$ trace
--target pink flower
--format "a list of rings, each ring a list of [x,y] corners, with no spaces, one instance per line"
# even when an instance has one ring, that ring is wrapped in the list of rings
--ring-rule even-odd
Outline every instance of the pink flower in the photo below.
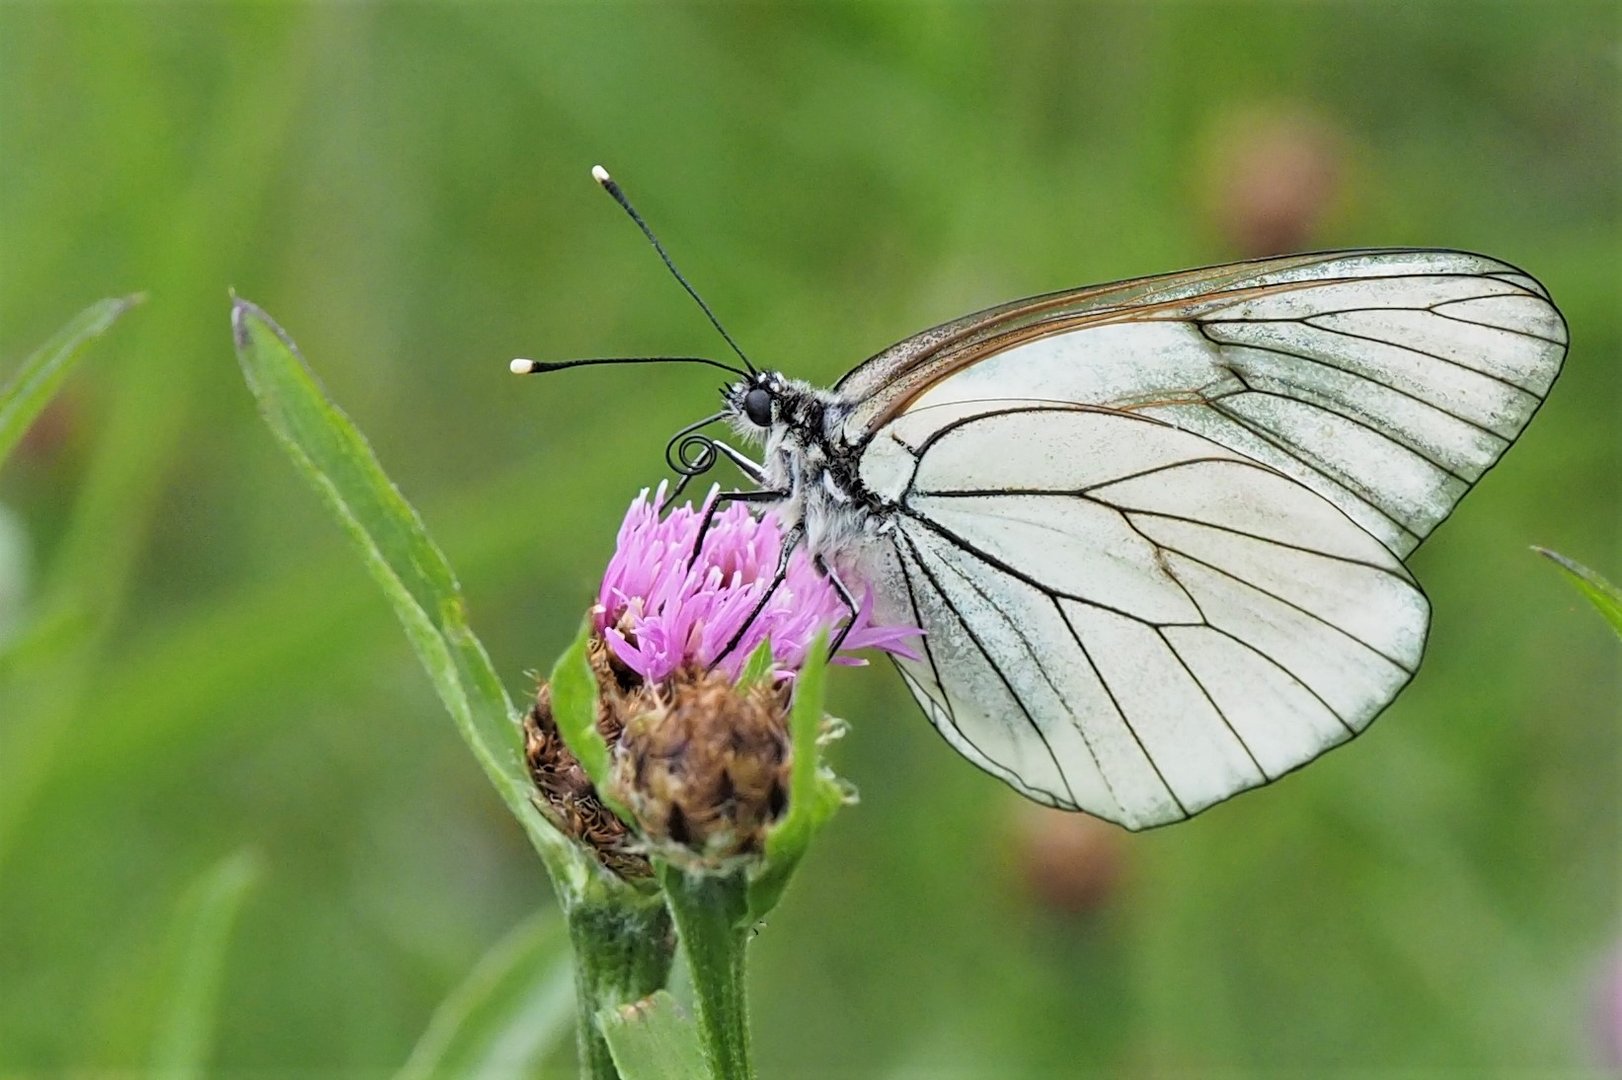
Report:
[[[815,569],[803,549],[793,552],[785,579],[731,650],[721,656],[767,590],[780,557],[783,531],[773,516],[754,517],[743,503],[733,503],[716,514],[695,559],[692,554],[702,520],[717,492],[713,488],[701,508],[685,505],[660,517],[656,508],[664,499],[663,483],[651,501],[645,488],[628,509],[603,580],[593,618],[617,658],[650,682],[664,681],[686,663],[716,667],[732,679],[761,642],[769,639],[777,671],[788,675],[799,669],[819,629],[834,637],[850,612],[833,585]],[[917,628],[871,625],[871,591],[867,589],[835,663],[862,664],[846,653],[870,647],[916,659],[904,641],[921,633]]]

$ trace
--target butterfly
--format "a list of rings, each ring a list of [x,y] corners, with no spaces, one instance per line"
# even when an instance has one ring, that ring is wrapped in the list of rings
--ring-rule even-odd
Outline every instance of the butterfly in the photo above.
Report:
[[[733,372],[720,412],[678,433],[669,456],[685,479],[727,457],[755,486],[723,496],[774,511],[787,529],[781,566],[802,546],[855,608],[853,585],[872,590],[875,620],[922,628],[919,659],[892,658],[932,724],[961,755],[1033,800],[1140,829],[1182,820],[1235,794],[1273,781],[1362,732],[1415,675],[1425,645],[1430,605],[1404,561],[1524,430],[1556,378],[1568,347],[1567,325],[1542,285],[1519,268],[1485,256],[1440,248],[1347,250],[1261,259],[1045,294],[977,312],[922,332],[874,355],[826,390],[749,363],[612,180],[598,168],[593,174],[624,207],[743,361],[744,368],[689,357]],[[761,447],[760,458],[697,431],[719,420]],[[513,363],[529,372],[625,359]]]

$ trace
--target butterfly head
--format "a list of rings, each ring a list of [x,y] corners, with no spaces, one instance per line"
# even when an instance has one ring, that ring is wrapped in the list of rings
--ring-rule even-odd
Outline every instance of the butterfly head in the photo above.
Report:
[[[778,372],[760,371],[723,388],[723,401],[728,417],[743,433],[758,435],[770,429],[783,415],[783,402],[792,389],[787,380]]]

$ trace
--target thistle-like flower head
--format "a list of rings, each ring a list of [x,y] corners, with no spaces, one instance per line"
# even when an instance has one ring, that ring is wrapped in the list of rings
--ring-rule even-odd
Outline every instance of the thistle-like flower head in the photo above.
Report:
[[[915,628],[872,625],[870,590],[853,615],[836,587],[801,550],[791,554],[783,581],[773,589],[785,532],[773,516],[756,517],[737,502],[711,515],[715,490],[698,509],[687,505],[661,515],[665,489],[642,491],[627,512],[593,612],[589,636],[580,643],[596,689],[594,718],[573,711],[560,723],[547,685],[525,720],[526,753],[543,812],[562,829],[591,847],[605,867],[628,880],[651,876],[650,858],[707,874],[763,857],[766,836],[792,803],[790,709],[821,710],[820,683],[807,707],[800,696],[807,683],[795,679],[811,652],[850,623],[835,663],[861,663],[842,651],[872,648],[914,657],[906,642],[921,632]],[[593,725],[609,753],[609,770],[590,777],[565,742],[569,729],[579,733]],[[770,646],[771,670],[743,678],[743,666],[764,642]],[[820,767],[807,791],[828,790],[837,802],[847,791]],[[626,813],[625,821],[609,807],[614,802]],[[815,755],[814,739],[801,748]]]
[[[785,579],[752,622],[748,620],[776,574],[784,531],[772,515],[756,517],[740,502],[717,511],[701,543],[698,532],[716,494],[714,488],[701,507],[683,506],[660,517],[664,485],[651,498],[645,489],[627,512],[603,581],[593,617],[617,659],[651,683],[664,681],[686,665],[716,670],[734,680],[748,657],[764,641],[769,641],[776,671],[788,675],[797,670],[819,629],[834,635],[852,615],[833,584],[815,568],[803,550],[793,552]],[[845,653],[871,648],[913,657],[906,640],[918,636],[917,628],[876,626],[871,623],[871,593],[865,591],[836,663],[861,663]],[[727,648],[742,627],[737,646]]]

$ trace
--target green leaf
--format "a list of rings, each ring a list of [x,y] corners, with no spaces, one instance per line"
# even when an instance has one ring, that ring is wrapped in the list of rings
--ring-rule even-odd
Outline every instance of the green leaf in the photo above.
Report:
[[[171,1080],[185,1080],[206,1075],[226,954],[241,903],[260,873],[259,861],[252,853],[245,851],[232,855],[208,870],[189,888],[183,898],[167,950],[168,990],[157,1004],[159,1023],[151,1055],[151,1074]]]
[[[571,1031],[574,1014],[574,982],[567,929],[557,911],[549,911],[525,920],[496,943],[436,1010],[396,1080],[425,1080],[437,1076],[501,1078],[531,1074]]]
[[[123,313],[143,299],[140,295],[101,300],[82,311],[53,337],[28,357],[0,390],[0,464],[5,460],[65,379],[86,345],[107,330]]]
[[[430,538],[422,521],[385,473],[363,436],[322,390],[289,337],[262,310],[237,298],[232,311],[233,335],[243,373],[265,419],[282,446],[337,519],[393,607],[413,647],[469,748],[556,878],[578,886],[600,875],[595,861],[550,825],[530,801],[534,790],[524,760],[513,706],[468,623],[460,588],[445,557]]]
[[[695,1026],[668,991],[661,990],[641,1001],[599,1011],[597,1022],[607,1041],[615,1064],[624,1080],[688,1080],[709,1075]]]
[[[775,906],[813,836],[846,799],[846,791],[821,764],[819,739],[824,715],[827,638],[820,633],[808,651],[806,661],[796,677],[790,723],[792,754],[788,808],[782,820],[766,835],[765,858],[749,884],[749,907],[751,918],[757,921]]]
[[[770,639],[762,641],[747,659],[736,682],[737,689],[740,694],[745,693],[755,685],[769,676],[773,669],[773,656]]]
[[[824,714],[827,641],[826,632],[819,632],[797,677],[790,719],[790,732],[792,751],[789,810],[783,823],[783,830],[809,828],[814,822],[814,793],[820,765],[820,749],[818,741]]]
[[[612,761],[610,751],[597,725],[598,701],[596,677],[590,666],[589,647],[592,629],[588,618],[575,640],[557,661],[549,678],[553,718],[564,742],[596,789],[598,799],[628,825],[634,828],[634,822],[628,811],[608,793]]]
[[[1594,606],[1618,634],[1622,637],[1622,590],[1602,576],[1585,566],[1554,551],[1534,546],[1533,550],[1554,562],[1575,586]]]
[[[565,744],[600,793],[604,790],[610,768],[610,752],[597,724],[598,702],[596,679],[589,662],[590,623],[588,619],[575,639],[555,664],[549,679],[553,717]]]

